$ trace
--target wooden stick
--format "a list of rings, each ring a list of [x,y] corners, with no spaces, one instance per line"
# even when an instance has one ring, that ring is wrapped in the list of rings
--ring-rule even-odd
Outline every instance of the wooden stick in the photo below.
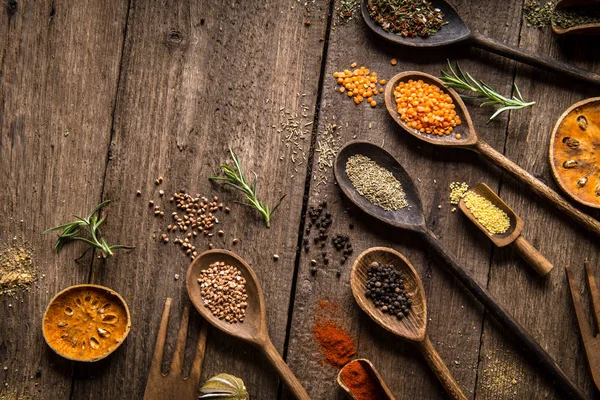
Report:
[[[433,371],[445,390],[452,399],[459,400],[467,400],[467,398],[462,391],[462,390],[433,346],[427,334],[422,342],[417,342],[417,345],[421,351],[430,367]]]
[[[530,243],[520,235],[512,244],[512,245],[519,255],[541,276],[545,276],[553,269],[553,265]]]

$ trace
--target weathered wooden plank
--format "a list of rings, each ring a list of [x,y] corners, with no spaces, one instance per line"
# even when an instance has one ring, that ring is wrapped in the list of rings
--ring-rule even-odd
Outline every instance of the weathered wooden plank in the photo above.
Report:
[[[166,297],[173,297],[167,352],[169,360],[183,304],[188,302],[184,287],[184,276],[190,261],[177,247],[159,242],[159,237],[168,223],[172,209],[167,200],[160,201],[158,190],[164,189],[166,198],[183,187],[193,194],[218,195],[231,210],[230,215],[218,214],[221,223],[215,228],[225,230],[224,237],[216,236],[211,240],[215,247],[234,250],[253,265],[263,287],[268,313],[269,330],[276,347],[283,351],[306,171],[301,152],[309,152],[310,128],[293,161],[283,133],[276,132],[289,116],[286,111],[297,113],[303,124],[312,122],[317,90],[326,12],[325,1],[310,2],[310,15],[300,3],[269,2],[262,4],[241,1],[219,2],[172,2],[134,1],[130,9],[125,51],[104,197],[113,200],[107,233],[113,241],[136,245],[136,250],[94,265],[92,281],[115,288],[129,303],[133,320],[132,333],[122,348],[105,363],[82,368],[75,383],[74,398],[140,398],[145,386],[162,307]],[[278,380],[273,370],[256,350],[210,329],[202,379],[220,372],[232,373],[244,379],[254,399],[276,398]],[[210,185],[207,177],[218,173],[218,164],[228,160],[227,146],[237,151],[245,170],[257,172],[260,197],[272,205],[284,194],[288,194],[268,230],[253,210],[234,203],[242,198],[239,194]],[[147,203],[152,198],[167,212],[164,218],[155,218]],[[200,252],[208,248],[209,239],[201,237],[194,242]],[[199,325],[195,322],[190,331],[196,336]],[[158,187],[154,182],[161,175],[165,181]],[[239,238],[239,245],[232,246],[233,238]],[[273,259],[274,254],[281,256],[277,263]],[[304,25],[304,20],[311,20],[311,26]],[[135,197],[138,189],[142,191],[141,197]]]
[[[0,395],[5,390],[36,398],[68,399],[71,391],[73,363],[54,354],[43,341],[41,329],[42,315],[50,299],[59,291],[70,285],[86,282],[89,274],[90,257],[74,262],[84,249],[78,245],[68,246],[57,256],[52,249],[56,236],[42,236],[41,231],[70,219],[72,213],[88,212],[99,200],[109,139],[127,5],[124,1],[113,2],[110,7],[87,1],[67,4],[44,1],[11,1],[3,2],[0,11],[0,140],[0,177],[3,187],[0,191],[0,246],[24,242],[33,252],[34,262],[43,278],[36,283],[31,292],[19,298],[0,297]]]
[[[597,238],[561,216],[555,210],[537,197],[527,193],[511,179],[504,179],[499,193],[525,221],[524,235],[556,266],[546,279],[541,279],[509,249],[501,249],[494,252],[489,287],[496,297],[515,299],[507,305],[515,316],[532,334],[572,379],[592,398],[598,398],[587,368],[587,363],[573,311],[563,266],[569,264],[581,279],[579,283],[583,288],[583,261],[588,258],[594,266],[598,264]],[[534,70],[526,66],[518,66],[516,82],[529,99],[538,102],[531,110],[512,113],[506,143],[506,155],[560,193],[552,177],[548,160],[548,147],[552,130],[560,114],[574,102],[597,95],[595,89],[555,75]],[[482,345],[482,359],[480,364],[477,397],[484,399],[508,399],[522,397],[523,392],[535,394],[540,398],[561,399],[565,396],[521,359],[513,357],[514,347],[504,347],[498,338],[497,329],[486,320]],[[541,31],[524,25],[520,35],[520,47],[594,71],[600,71],[599,59],[593,52],[593,43],[583,38],[558,38],[548,27]],[[600,216],[597,212],[590,215]]]
[[[487,281],[491,247],[491,243],[483,241],[478,231],[457,212],[452,214],[448,198],[448,185],[454,181],[465,181],[472,184],[484,181],[497,189],[499,173],[468,152],[442,150],[421,143],[403,133],[393,122],[382,106],[372,109],[363,105],[357,107],[345,96],[339,94],[332,73],[347,68],[354,61],[377,72],[382,79],[399,72],[414,69],[438,75],[447,58],[460,62],[463,68],[505,93],[510,93],[515,63],[475,50],[469,51],[458,48],[424,51],[393,47],[380,43],[360,21],[332,31],[327,64],[319,132],[324,132],[326,125],[333,122],[342,127],[339,142],[343,143],[354,138],[369,140],[381,145],[397,157],[415,180],[422,197],[427,220],[447,248],[455,254],[478,281],[485,285]],[[358,339],[358,356],[372,359],[398,398],[445,398],[442,389],[416,350],[375,326],[354,304],[349,286],[350,263],[343,267],[341,279],[336,278],[337,258],[330,244],[327,251],[334,255],[333,266],[320,267],[316,277],[311,276],[309,262],[311,258],[319,259],[320,249],[313,249],[302,258],[292,327],[289,362],[294,369],[302,368],[301,380],[311,383],[311,395],[315,398],[342,398],[341,392],[335,387],[335,369],[322,365],[318,349],[311,336],[314,304],[324,297],[340,303],[340,322]],[[332,172],[327,170],[328,185],[318,185],[320,174],[315,172],[309,201],[311,205],[327,198],[335,220],[329,234],[344,233],[350,235],[356,254],[371,246],[384,245],[396,248],[408,257],[422,277],[429,304],[429,328],[432,341],[467,395],[472,398],[476,383],[479,346],[483,318],[481,307],[444,269],[443,264],[409,233],[396,232],[376,224],[366,217],[356,215],[351,218],[344,212],[346,206],[339,191],[332,183]],[[509,29],[505,26],[520,15],[520,6],[513,3],[500,12],[476,2],[462,1],[457,5],[469,25],[497,39],[516,44],[519,29]],[[482,136],[495,148],[502,150],[507,122],[506,115],[486,125],[491,110],[477,108],[478,102],[468,102],[473,119]],[[398,60],[396,68],[389,65],[392,56]],[[348,229],[350,221],[356,222],[353,230]],[[503,304],[510,303],[510,299],[502,299]]]

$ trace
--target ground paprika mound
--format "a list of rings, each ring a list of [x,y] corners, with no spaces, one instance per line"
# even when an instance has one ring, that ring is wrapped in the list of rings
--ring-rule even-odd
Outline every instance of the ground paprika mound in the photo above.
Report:
[[[327,316],[323,315],[317,315],[317,319],[313,327],[313,335],[319,344],[322,353],[326,362],[335,367],[340,368],[349,362],[356,354],[356,349],[352,338],[350,334]],[[330,312],[337,310],[337,304],[321,300],[319,303],[319,310]]]

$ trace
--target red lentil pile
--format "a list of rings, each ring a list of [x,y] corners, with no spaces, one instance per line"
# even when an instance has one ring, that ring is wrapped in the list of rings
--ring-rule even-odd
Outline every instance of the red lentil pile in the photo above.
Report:
[[[406,82],[401,82],[395,87],[394,95],[398,112],[405,123],[410,127],[416,129],[420,132],[442,136],[451,134],[454,127],[461,124],[461,119],[456,113],[452,98],[436,85],[424,83],[422,80],[409,80]],[[457,133],[456,138],[460,139],[461,135]]]
[[[352,70],[347,69],[341,72],[334,72],[333,77],[337,79],[337,82],[340,86],[339,91],[342,93],[346,92],[348,96],[352,98],[357,105],[366,100],[371,107],[375,107],[377,103],[374,97],[384,92],[384,88],[377,86],[378,82],[382,87],[387,82],[383,79],[378,81],[377,73],[371,71],[363,66],[359,68]],[[357,63],[351,64],[351,68],[355,68]]]

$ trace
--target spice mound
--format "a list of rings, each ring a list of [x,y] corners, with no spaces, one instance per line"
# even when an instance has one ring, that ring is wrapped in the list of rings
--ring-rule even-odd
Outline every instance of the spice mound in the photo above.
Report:
[[[407,126],[415,129],[422,133],[432,134],[441,136],[450,134],[456,126],[461,124],[461,119],[456,113],[452,98],[439,87],[436,85],[425,83],[421,80],[411,80],[404,82],[400,82],[396,87],[394,93],[398,113]],[[456,138],[460,139],[461,135],[457,133]]]
[[[554,136],[551,142],[550,159],[553,175],[561,188],[577,201],[591,207],[600,208],[600,101],[593,101],[571,109],[557,124]]]
[[[449,195],[450,203],[454,205],[457,205],[467,192],[469,188],[467,183],[463,182],[452,182],[449,186],[450,191]]]
[[[393,175],[390,171],[380,166],[374,161],[363,155],[353,155],[347,160],[346,167],[346,174],[357,192],[366,198],[372,203],[388,211],[394,211],[399,210],[408,206],[405,193],[401,184]]]
[[[32,252],[24,245],[12,245],[0,250],[0,296],[5,295],[12,296],[16,294],[20,291],[25,291],[29,289],[32,282],[37,279],[37,274],[33,265]]]
[[[340,86],[339,91],[342,93],[346,92],[348,97],[351,97],[357,105],[366,100],[371,107],[375,107],[377,103],[374,97],[385,91],[383,87],[377,87],[378,82],[382,86],[386,84],[386,81],[382,79],[378,81],[376,72],[373,72],[363,66],[352,71],[348,70],[333,73],[333,77],[337,79],[337,82]],[[350,67],[354,68],[357,63],[353,63]]]
[[[233,266],[227,265],[223,262],[215,262],[206,269],[201,271],[198,281],[202,298],[205,305],[212,313],[216,317],[231,323],[243,322],[246,314],[247,302],[248,296],[245,289],[246,279],[242,277],[240,270]]]
[[[484,197],[472,191],[468,191],[464,196],[463,200],[466,206],[481,225],[491,234],[504,234],[510,227],[510,219],[506,213],[496,206],[490,201]]]
[[[53,350],[60,355],[71,360],[91,362],[99,360],[107,356],[120,346],[130,331],[130,318],[129,311],[125,302],[118,294],[105,287],[93,285],[78,285],[66,289],[55,296],[46,310],[43,320],[43,333],[46,341]]]
[[[573,27],[600,23],[600,5],[584,5],[582,6],[568,7],[555,10],[552,16],[552,24],[563,29],[568,29]]]
[[[434,8],[430,2],[425,0],[368,0],[367,4],[368,8],[369,14],[385,31],[406,37],[421,37],[426,38],[435,34],[447,23],[443,21],[444,15],[439,8]]]
[[[341,378],[343,382],[353,395],[356,400],[387,400],[389,397],[383,393],[379,383],[367,368],[359,361],[355,360],[347,364],[341,371]]]
[[[367,274],[365,296],[371,300],[375,306],[385,313],[395,316],[400,320],[408,315],[412,306],[412,299],[409,293],[405,289],[403,274],[390,264],[382,264],[375,262],[370,264]]]
[[[349,363],[356,354],[356,349],[352,338],[349,333],[331,318],[339,312],[339,304],[324,300],[318,302],[316,321],[313,326],[313,335],[319,345],[321,351],[325,361],[333,367],[340,368]]]

